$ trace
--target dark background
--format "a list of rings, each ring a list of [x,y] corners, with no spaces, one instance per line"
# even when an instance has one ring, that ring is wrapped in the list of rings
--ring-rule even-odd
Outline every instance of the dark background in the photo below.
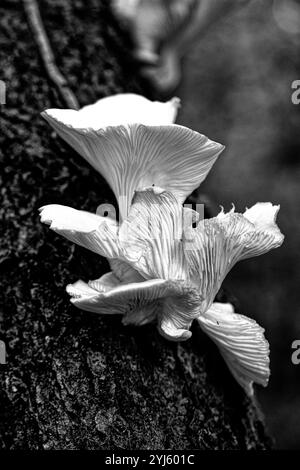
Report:
[[[249,6],[222,21],[192,47],[184,63],[184,79],[178,93],[183,102],[178,122],[201,132],[227,146],[201,189],[227,209],[234,203],[237,210],[241,211],[257,202],[270,201],[281,206],[277,223],[286,237],[283,247],[262,257],[246,261],[233,268],[225,283],[240,300],[241,312],[254,318],[265,328],[271,351],[271,379],[268,387],[258,392],[268,425],[280,448],[300,448],[300,366],[291,364],[292,341],[300,338],[300,220],[300,105],[294,105],[291,100],[291,83],[300,78],[300,3],[287,1],[274,2],[266,0],[250,2]],[[282,14],[278,14],[280,4]]]

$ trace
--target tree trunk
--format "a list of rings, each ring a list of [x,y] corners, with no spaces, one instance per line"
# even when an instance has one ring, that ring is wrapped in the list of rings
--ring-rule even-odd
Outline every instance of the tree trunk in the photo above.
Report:
[[[5,169],[1,177],[1,232],[0,264],[2,292],[1,337],[6,346],[6,364],[0,366],[1,387],[0,394],[1,419],[0,428],[0,448],[11,449],[253,449],[269,447],[269,441],[257,408],[244,394],[229,373],[214,345],[198,328],[194,328],[192,339],[183,344],[174,344],[160,337],[154,326],[135,328],[123,327],[119,316],[104,317],[78,311],[71,306],[65,293],[65,285],[80,278],[91,279],[98,277],[109,269],[106,261],[82,248],[73,246],[39,223],[37,208],[45,204],[57,203],[95,212],[100,203],[113,201],[113,195],[105,181],[78,155],[60,140],[38,114],[47,107],[66,107],[53,83],[49,80],[25,15],[22,1],[2,1],[0,8],[0,23],[3,34],[0,40],[1,77],[7,88],[6,105],[1,105],[1,158]],[[119,30],[110,12],[109,3],[98,0],[41,0],[39,4],[43,20],[58,66],[82,106],[104,96],[120,92],[138,92],[153,98],[140,80],[129,58],[129,38]]]

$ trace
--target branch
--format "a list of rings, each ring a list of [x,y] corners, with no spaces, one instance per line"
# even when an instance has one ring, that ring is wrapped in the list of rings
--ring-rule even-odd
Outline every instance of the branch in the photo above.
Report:
[[[23,0],[24,6],[28,21],[32,29],[34,37],[39,49],[39,51],[49,78],[54,84],[68,107],[72,109],[79,109],[79,104],[76,97],[68,86],[67,81],[56,66],[55,59],[47,36],[36,0]]]

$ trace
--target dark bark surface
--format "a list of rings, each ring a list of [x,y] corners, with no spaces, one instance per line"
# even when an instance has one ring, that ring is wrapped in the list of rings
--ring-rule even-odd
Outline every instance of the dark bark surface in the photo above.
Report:
[[[1,337],[7,347],[7,365],[0,365],[0,448],[7,449],[244,449],[267,448],[269,442],[258,410],[233,380],[216,349],[198,328],[194,328],[192,340],[181,344],[170,343],[159,336],[154,326],[131,328],[122,326],[119,316],[104,317],[81,312],[71,306],[65,293],[65,285],[80,278],[92,280],[108,270],[107,262],[84,249],[72,245],[39,223],[37,208],[48,203],[58,203],[94,212],[100,203],[113,201],[113,195],[105,181],[53,133],[38,113],[48,107],[66,107],[46,76],[20,1],[2,1],[0,8],[1,37],[0,42],[1,78],[7,85],[7,103],[1,106],[0,154],[1,158],[1,236],[0,259],[1,291]],[[42,16],[60,69],[67,79],[82,106],[109,94],[127,91],[147,93],[128,57],[128,38],[120,32],[110,13],[108,3],[100,0],[39,1]]]

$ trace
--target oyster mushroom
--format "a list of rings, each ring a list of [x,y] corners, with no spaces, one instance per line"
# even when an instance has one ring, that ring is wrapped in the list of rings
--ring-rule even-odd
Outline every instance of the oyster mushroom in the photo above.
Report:
[[[58,205],[49,205],[41,208],[41,221],[49,225],[51,229],[73,242],[85,247],[109,260],[112,271],[96,280],[87,283],[81,280],[66,287],[74,306],[87,311],[106,314],[123,314],[123,323],[141,325],[156,320],[161,335],[173,341],[187,340],[191,335],[190,327],[195,320],[217,345],[234,377],[250,396],[253,392],[253,381],[266,386],[269,376],[269,347],[261,328],[255,321],[235,312],[230,304],[215,303],[214,299],[226,275],[238,261],[260,255],[280,246],[284,238],[276,224],[276,218],[279,208],[269,203],[258,203],[240,215],[232,209],[229,213],[220,212],[215,218],[204,220],[192,210],[183,205],[184,200],[204,179],[224,147],[202,135],[185,127],[174,124],[178,103],[176,99],[166,103],[151,102],[140,96],[129,94],[106,98],[79,111],[67,110],[46,110],[43,115],[59,134],[105,177],[111,186],[119,203],[121,218],[119,223],[114,219]],[[191,221],[196,221],[196,228],[192,226]]]

